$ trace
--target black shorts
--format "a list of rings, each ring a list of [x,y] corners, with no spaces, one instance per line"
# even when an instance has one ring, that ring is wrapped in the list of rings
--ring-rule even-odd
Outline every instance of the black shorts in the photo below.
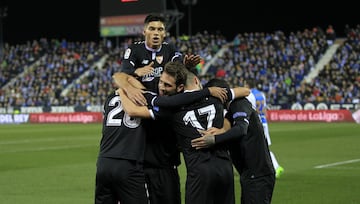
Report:
[[[198,162],[187,169],[187,173],[185,203],[207,204],[210,203],[233,204],[235,203],[234,188],[234,179],[232,163],[228,158],[223,158],[213,155],[207,160],[202,161]]]
[[[178,172],[176,165],[172,168],[158,168],[148,167],[144,168],[146,181],[148,187],[150,203],[153,204],[181,204],[180,178]]]
[[[143,165],[135,161],[131,160],[120,159],[104,158],[98,158],[97,164],[96,179],[95,200],[95,204],[117,204],[119,200],[121,204],[131,204],[135,203],[144,204],[148,204],[148,198],[147,187],[146,183],[143,169]]]
[[[258,203],[265,204],[270,204],[271,202],[272,197],[275,184],[275,174],[270,174],[272,175],[268,175],[251,179],[247,178],[241,179],[241,175],[240,177],[241,189],[241,203],[244,204],[254,204]]]

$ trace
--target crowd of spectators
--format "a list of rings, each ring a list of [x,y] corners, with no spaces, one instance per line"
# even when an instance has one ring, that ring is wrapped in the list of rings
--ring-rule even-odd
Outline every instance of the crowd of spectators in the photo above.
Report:
[[[326,36],[317,30],[306,30],[302,32],[291,33],[287,36],[281,31],[270,33],[250,33],[238,34],[223,56],[218,59],[214,65],[210,67],[208,73],[218,77],[225,77],[231,82],[233,86],[242,86],[246,78],[253,78],[257,80],[259,88],[267,94],[268,104],[279,104],[284,106],[296,102],[301,102],[302,98],[298,92],[304,78],[314,67],[316,63],[322,56],[328,47]]]
[[[304,85],[304,90],[303,94],[308,102],[314,102],[337,103],[360,104],[360,25],[358,25],[354,28],[347,27],[347,34],[346,39],[337,50],[337,51],[330,61],[313,81]]]
[[[346,27],[347,36],[344,42],[330,61],[318,75],[307,84],[303,78],[312,71],[319,60],[330,46],[336,41],[334,28],[330,26],[324,31],[320,28],[306,29],[302,31],[292,32],[287,35],[280,31],[269,33],[258,32],[250,33],[240,33],[229,43],[221,33],[209,33],[205,31],[191,36],[169,37],[168,42],[174,44],[182,53],[197,53],[205,60],[197,67],[200,74],[204,71],[205,65],[209,66],[206,74],[201,77],[204,84],[210,77],[218,77],[225,78],[234,86],[243,86],[246,78],[255,78],[258,82],[258,87],[267,94],[268,104],[280,105],[284,108],[288,108],[293,103],[319,102],[342,103],[359,103],[360,72],[360,25],[354,28]],[[20,45],[11,46],[5,43],[4,52],[0,59],[0,108],[30,106],[101,106],[109,92],[113,89],[111,74],[120,70],[121,58],[126,48],[135,41],[140,40],[142,36],[124,38],[118,45],[109,40],[104,40],[100,42],[69,42],[65,40],[47,40],[46,38]],[[220,50],[224,50],[222,55],[215,57]]]

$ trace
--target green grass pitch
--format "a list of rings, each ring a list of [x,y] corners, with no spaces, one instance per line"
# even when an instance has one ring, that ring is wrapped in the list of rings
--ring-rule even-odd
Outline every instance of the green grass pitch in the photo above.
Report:
[[[23,124],[19,125],[0,125],[0,204],[87,204],[94,203],[94,188],[96,165],[96,161],[101,133],[101,124]],[[270,147],[285,170],[284,174],[276,182],[272,203],[277,204],[360,204],[360,125],[353,123],[270,123],[269,125],[272,142]],[[234,179],[236,191],[236,203],[239,204],[240,192],[239,177],[236,173]],[[180,168],[182,188],[184,194],[185,168],[182,164]]]

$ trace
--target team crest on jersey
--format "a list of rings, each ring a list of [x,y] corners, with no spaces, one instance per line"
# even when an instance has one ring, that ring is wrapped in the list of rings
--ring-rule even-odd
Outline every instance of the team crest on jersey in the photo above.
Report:
[[[163,56],[156,56],[156,60],[160,65],[163,61]]]
[[[129,48],[127,48],[124,55],[124,59],[128,59],[131,53],[131,49]]]

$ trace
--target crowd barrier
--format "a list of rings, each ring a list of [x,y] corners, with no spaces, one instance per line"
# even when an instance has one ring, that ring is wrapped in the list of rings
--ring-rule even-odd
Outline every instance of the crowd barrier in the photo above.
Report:
[[[269,122],[355,122],[359,123],[359,119],[360,111],[357,111],[353,113],[349,110],[269,110],[267,113],[267,118]]]
[[[267,113],[269,122],[355,122],[360,123],[360,110],[353,113],[348,110],[269,110]],[[31,123],[101,123],[103,117],[101,112],[76,112],[72,113],[40,113],[18,114],[0,114],[0,124],[8,124]]]
[[[53,106],[51,107],[22,107],[18,109],[10,108],[0,108],[0,124],[38,123],[102,123],[102,106],[88,106],[84,107],[64,106]],[[302,106],[294,104],[291,110],[281,109],[281,107],[273,106],[267,113],[268,122],[353,122],[360,123],[360,111],[359,104],[331,104],[329,105],[320,103],[315,105],[315,104],[308,103]]]
[[[0,124],[10,124],[31,123],[33,124],[38,123],[101,123],[102,121],[102,117],[103,117],[101,112],[76,112],[72,113],[40,113],[18,114],[0,114]]]

